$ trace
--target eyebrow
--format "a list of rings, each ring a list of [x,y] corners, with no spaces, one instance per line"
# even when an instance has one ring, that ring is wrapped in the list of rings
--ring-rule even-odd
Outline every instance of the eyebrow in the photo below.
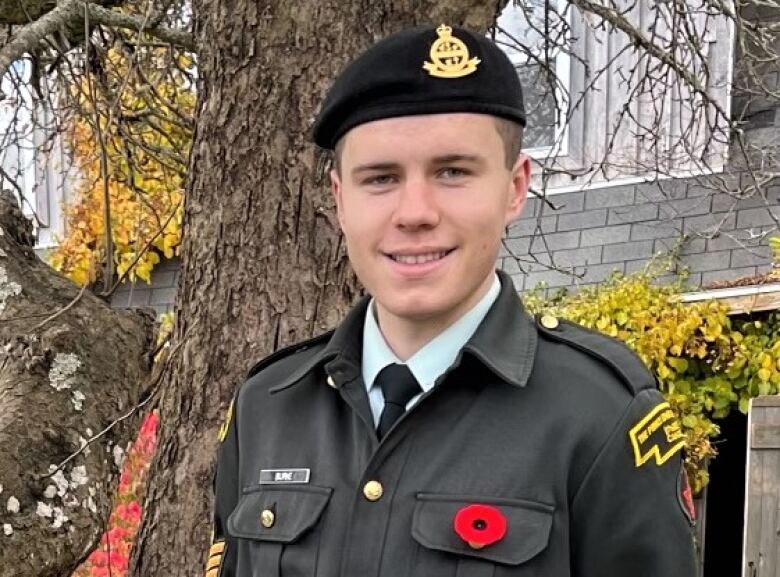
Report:
[[[459,162],[481,163],[484,159],[480,155],[470,154],[453,153],[435,157],[432,159],[432,163],[438,165]],[[385,171],[398,170],[401,164],[394,162],[379,162],[360,165],[352,169],[351,174],[356,175],[364,172]]]
[[[378,163],[372,163],[361,165],[359,165],[352,169],[351,174],[356,175],[365,172],[381,171],[396,170],[400,168],[400,164],[393,162],[380,162]]]
[[[456,162],[467,162],[480,163],[483,159],[481,156],[477,155],[454,153],[436,157],[433,158],[433,163],[438,164],[444,164]]]

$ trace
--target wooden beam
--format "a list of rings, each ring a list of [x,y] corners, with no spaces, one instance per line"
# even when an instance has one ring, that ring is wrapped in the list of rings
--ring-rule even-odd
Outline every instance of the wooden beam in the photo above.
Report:
[[[780,449],[780,425],[765,425],[753,424],[751,447],[753,449]]]
[[[683,294],[680,299],[683,302],[699,302],[709,300],[715,300],[728,306],[730,315],[734,315],[755,312],[775,310],[780,310],[780,282],[754,286],[719,289]]]
[[[722,301],[730,307],[729,314],[734,315],[746,313],[777,310],[780,309],[780,291],[753,295],[739,297],[732,297]]]
[[[756,397],[752,399],[752,407],[780,407],[780,395],[774,395],[772,396],[764,396]]]

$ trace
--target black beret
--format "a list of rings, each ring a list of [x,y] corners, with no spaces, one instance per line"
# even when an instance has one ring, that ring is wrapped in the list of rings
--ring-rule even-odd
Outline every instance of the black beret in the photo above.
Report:
[[[521,86],[515,68],[503,51],[485,36],[462,29],[442,25],[437,28],[430,26],[415,27],[393,35],[375,44],[348,65],[340,74],[326,96],[313,128],[313,141],[322,148],[333,149],[340,138],[349,130],[363,123],[392,117],[440,113],[469,112],[490,114],[515,121],[526,126]]]

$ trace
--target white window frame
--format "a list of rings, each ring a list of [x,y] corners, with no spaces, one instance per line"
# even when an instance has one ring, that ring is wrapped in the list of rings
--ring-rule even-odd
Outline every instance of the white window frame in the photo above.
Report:
[[[64,236],[65,226],[64,206],[68,193],[67,186],[70,170],[60,135],[46,133],[53,120],[53,114],[46,101],[34,102],[30,92],[16,96],[27,101],[26,105],[17,109],[21,122],[30,127],[13,143],[0,153],[0,161],[18,187],[7,185],[18,198],[20,190],[22,197],[18,199],[24,215],[31,220],[36,238],[35,249],[48,249],[58,246],[57,237]],[[11,117],[4,111],[4,105],[0,103],[0,133],[5,134],[10,129]],[[1,80],[5,93],[17,93],[17,87],[11,85],[5,76]],[[13,65],[21,68],[17,71],[23,80],[28,66],[25,60]],[[13,153],[15,171],[11,173],[7,155]],[[45,150],[43,144],[52,137]],[[9,108],[17,105],[11,104]]]
[[[571,60],[569,54],[556,47],[552,52],[551,57],[555,63],[555,72],[557,79],[555,88],[556,98],[560,105],[556,112],[557,119],[552,145],[523,149],[524,153],[535,159],[543,159],[551,155],[556,156],[568,154],[569,123],[562,122],[561,112],[568,109],[568,96]],[[505,49],[503,45],[499,43],[499,47],[506,53],[513,66],[517,67],[528,63],[529,59],[520,51],[509,49]],[[556,0],[556,6],[569,27],[564,43],[570,41],[571,11],[566,9],[571,5],[565,0]],[[523,11],[515,0],[509,0],[503,11],[512,10]],[[508,31],[514,35],[520,31]]]
[[[612,130],[611,106],[620,100],[609,101],[608,90],[599,93],[605,100],[604,105],[607,115],[601,124],[590,114],[591,108],[585,113],[585,103],[579,103],[578,109],[571,111],[569,123],[559,119],[553,146],[529,148],[523,151],[540,165],[552,158],[558,169],[576,171],[586,168],[592,160],[587,157],[592,150],[588,145],[585,135],[604,134]],[[633,158],[637,165],[634,170],[628,169],[621,174],[591,179],[588,175],[571,179],[568,175],[553,176],[547,186],[545,194],[550,195],[616,186],[641,182],[710,175],[724,171],[728,161],[728,145],[706,159],[710,166],[705,168],[704,163],[694,167],[668,167],[662,173],[649,167],[641,168],[641,154]],[[566,41],[570,49],[587,61],[610,61],[607,43],[595,43],[586,37],[595,32],[588,28],[587,21],[591,16],[583,16],[569,1],[557,0],[557,10],[565,19],[569,27]],[[724,76],[722,70],[710,70],[711,75],[709,88],[727,112],[731,109],[731,84],[733,79],[734,57],[734,23],[726,18],[726,34],[721,26],[719,38],[712,32],[712,45],[717,58],[727,58],[725,87],[718,75]],[[568,53],[556,48],[554,55],[558,79],[556,96],[564,105],[559,114],[567,112],[569,99],[581,99],[581,89],[590,81],[582,77],[583,72],[581,63],[574,63]],[[510,48],[507,52],[513,64],[518,65],[529,61],[522,54]],[[621,32],[612,30],[610,38],[619,43],[628,41]],[[504,8],[522,10],[512,2]],[[609,72],[605,72],[605,82],[609,82]],[[511,34],[517,38],[517,31],[507,30]],[[537,176],[534,184],[540,184]]]
[[[0,132],[4,139],[11,137],[13,141],[0,141],[0,163],[5,173],[0,178],[1,182],[6,180],[6,174],[13,179],[13,184],[3,184],[3,188],[8,188],[17,197],[21,194],[18,200],[24,215],[32,218],[36,206],[34,194],[34,178],[30,177],[35,170],[35,162],[33,128],[33,120],[27,107],[18,107],[17,103],[10,101],[0,102]],[[6,94],[16,94],[16,88],[8,77],[2,77],[0,81],[2,85],[2,92]],[[13,135],[9,133],[14,125],[20,125],[25,134]],[[14,63],[11,68],[24,67],[24,64]],[[25,70],[12,70],[21,76]],[[16,99],[25,99],[25,95],[17,94]]]

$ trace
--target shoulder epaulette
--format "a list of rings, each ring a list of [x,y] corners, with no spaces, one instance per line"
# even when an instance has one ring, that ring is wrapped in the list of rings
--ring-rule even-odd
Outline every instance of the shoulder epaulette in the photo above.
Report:
[[[334,331],[332,330],[307,340],[296,343],[278,350],[254,364],[247,374],[246,379],[249,379],[271,364],[285,357],[307,350],[313,346],[329,340]]]
[[[565,343],[608,365],[616,374],[634,396],[641,391],[647,389],[658,388],[654,377],[647,367],[636,354],[622,342],[616,339],[572,322],[548,315],[537,315],[536,320],[540,335],[554,341]]]

